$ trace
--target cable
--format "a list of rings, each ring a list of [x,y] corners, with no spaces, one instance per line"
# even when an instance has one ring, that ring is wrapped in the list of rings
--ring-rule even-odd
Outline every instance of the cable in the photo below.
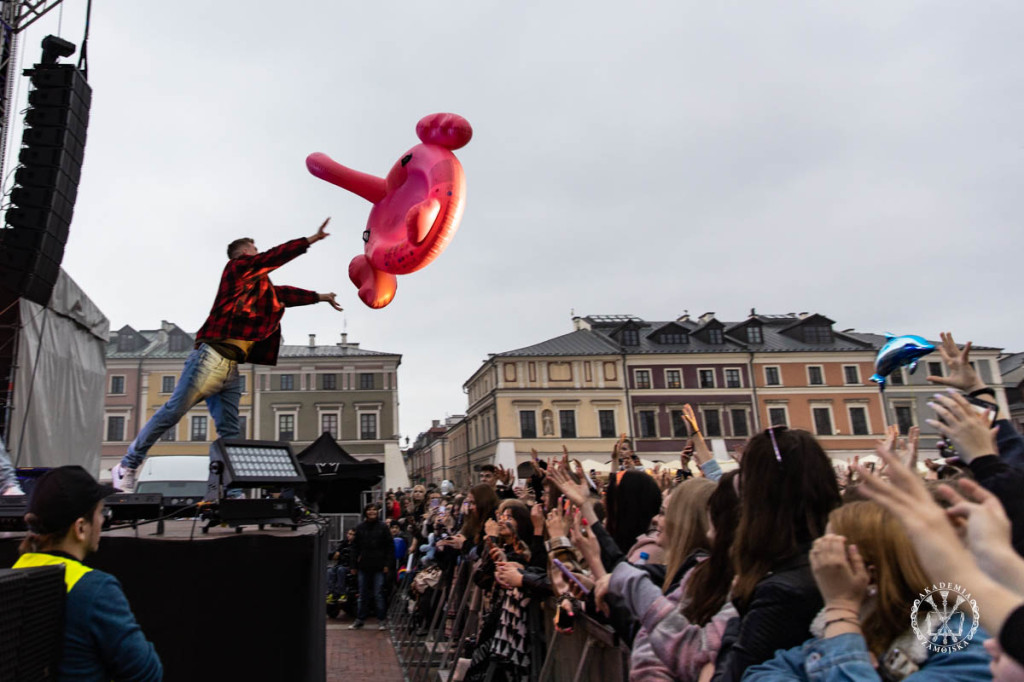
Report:
[[[91,16],[92,0],[88,0],[87,7],[84,33],[77,68],[82,71],[84,77],[88,81],[88,66],[87,49],[91,20]]]

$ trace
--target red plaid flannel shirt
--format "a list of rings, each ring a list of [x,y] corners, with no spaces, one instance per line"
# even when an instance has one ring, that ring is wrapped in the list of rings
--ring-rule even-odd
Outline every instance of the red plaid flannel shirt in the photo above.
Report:
[[[247,361],[255,364],[276,365],[281,340],[280,323],[285,308],[316,303],[320,300],[317,292],[286,286],[274,286],[267,274],[307,251],[309,244],[305,237],[284,243],[254,256],[244,256],[231,259],[224,269],[216,297],[207,320],[197,334],[197,342],[231,339],[251,340],[256,342],[250,350]]]

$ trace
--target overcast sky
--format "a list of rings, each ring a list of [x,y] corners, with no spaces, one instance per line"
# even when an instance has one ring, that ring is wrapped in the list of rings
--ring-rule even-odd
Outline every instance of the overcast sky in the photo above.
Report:
[[[1019,313],[1024,136],[1023,5],[1018,2],[551,2],[246,2],[102,0],[94,5],[88,54],[93,103],[84,168],[64,267],[109,317],[112,327],[154,328],[166,319],[194,332],[209,312],[230,239],[251,235],[262,248],[311,233],[329,215],[333,236],[273,275],[274,282],[338,293],[344,314],[323,305],[289,310],[283,324],[286,343],[335,342],[343,328],[365,348],[400,353],[401,434],[413,437],[434,419],[466,411],[462,385],[489,354],[529,345],[571,330],[570,314],[626,313],[662,320],[714,310],[721,319],[743,319],[753,306],[761,313],[820,312],[856,330],[936,335],[946,328],[979,344],[1024,350],[1024,320]],[[370,204],[307,173],[304,156],[318,150],[353,168],[381,175],[415,142],[416,120],[437,110],[460,113],[474,126],[474,140],[457,153],[467,174],[467,205],[460,230],[445,253],[426,269],[400,279],[394,302],[379,312],[364,307],[347,277],[347,264],[358,252]],[[40,39],[51,31],[80,44],[86,0],[69,0],[25,33],[25,64],[38,60]]]

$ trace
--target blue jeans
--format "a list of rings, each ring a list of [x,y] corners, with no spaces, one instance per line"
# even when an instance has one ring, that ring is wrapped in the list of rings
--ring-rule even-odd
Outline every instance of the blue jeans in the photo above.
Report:
[[[16,484],[18,482],[15,469],[11,460],[3,439],[0,437],[0,493],[9,486]]]
[[[358,578],[359,592],[357,621],[364,621],[369,617],[370,599],[374,600],[377,618],[383,623],[386,619],[386,610],[383,590],[384,584],[384,574],[382,570],[369,570],[359,569]],[[372,594],[367,593],[372,588]]]
[[[223,357],[207,344],[201,344],[198,349],[193,350],[186,360],[182,374],[170,399],[150,419],[130,445],[127,453],[121,461],[123,467],[133,469],[140,467],[151,446],[169,429],[175,426],[190,409],[205,399],[209,411],[214,420],[219,437],[237,437],[239,433],[238,408],[241,395],[241,384],[236,362]]]

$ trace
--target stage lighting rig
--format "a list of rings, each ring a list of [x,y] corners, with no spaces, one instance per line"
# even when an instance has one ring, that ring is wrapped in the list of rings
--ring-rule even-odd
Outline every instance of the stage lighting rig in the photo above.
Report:
[[[76,49],[76,45],[68,41],[53,35],[48,35],[42,41],[42,49],[43,51],[41,64],[56,64],[58,59],[62,57],[69,57],[75,53]]]

